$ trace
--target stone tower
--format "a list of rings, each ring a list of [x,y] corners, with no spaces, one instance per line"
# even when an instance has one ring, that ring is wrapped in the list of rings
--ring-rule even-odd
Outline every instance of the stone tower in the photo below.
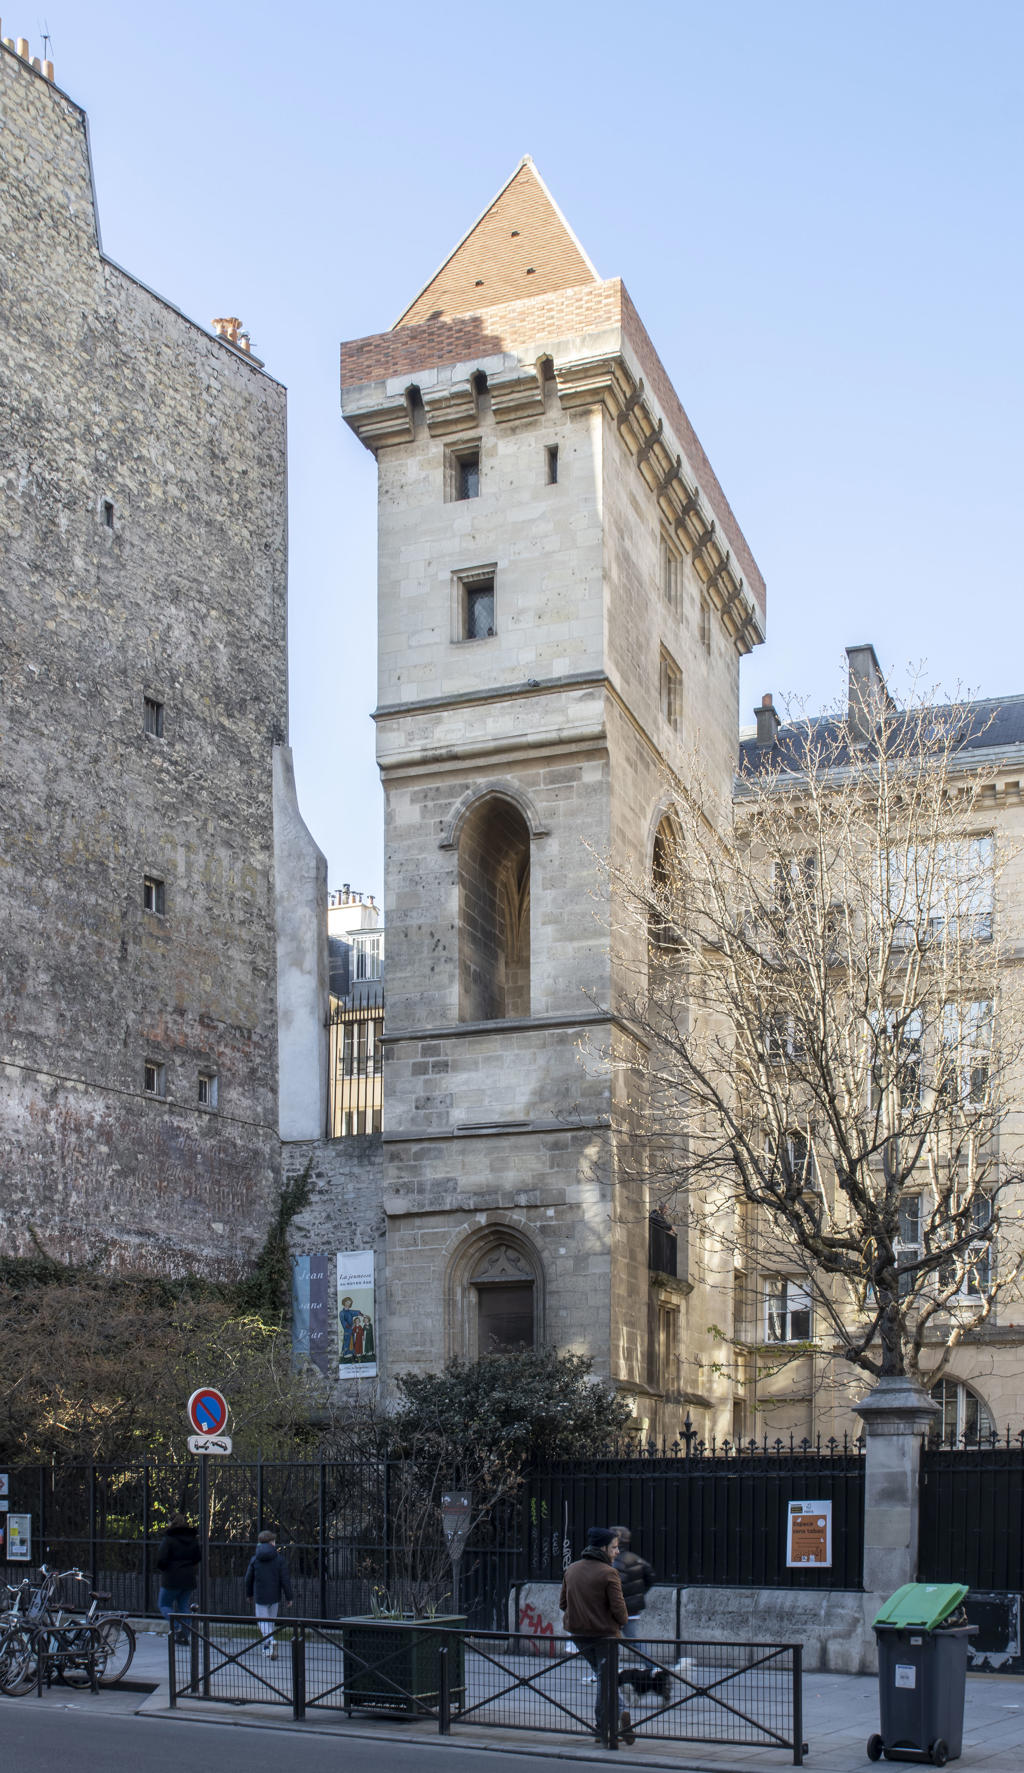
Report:
[[[684,775],[695,744],[727,800],[736,751],[738,658],[762,637],[764,584],[719,484],[621,281],[600,279],[528,158],[392,330],[342,346],[342,413],[379,464],[379,651],[377,752],[386,798],[387,1015],[382,1158],[388,1367],[436,1367],[444,1357],[534,1341],[588,1352],[656,1431],[674,1433],[685,1411],[728,1407],[702,1387],[689,1354],[698,1325],[685,1322],[696,1254],[680,1239],[677,1263],[654,1252],[645,1190],[620,1169],[607,1054],[628,1038],[617,1014],[632,959],[614,940],[606,860],[639,868],[650,865],[673,771]]]

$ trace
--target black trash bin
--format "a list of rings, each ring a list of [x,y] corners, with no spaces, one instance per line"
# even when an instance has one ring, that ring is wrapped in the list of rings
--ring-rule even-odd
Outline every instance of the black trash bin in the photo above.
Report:
[[[960,1610],[968,1590],[964,1584],[906,1584],[893,1595],[874,1621],[879,1661],[880,1734],[871,1735],[867,1744],[868,1758],[925,1762],[940,1766],[961,1755],[968,1643],[977,1626],[951,1622],[951,1616],[963,1617]]]

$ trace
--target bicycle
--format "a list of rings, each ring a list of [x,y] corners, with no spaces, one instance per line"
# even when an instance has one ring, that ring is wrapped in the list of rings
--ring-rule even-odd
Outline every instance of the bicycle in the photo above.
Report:
[[[39,1618],[39,1624],[70,1635],[57,1652],[62,1679],[72,1675],[71,1685],[90,1679],[88,1659],[95,1645],[97,1676],[100,1686],[111,1687],[124,1678],[132,1662],[136,1648],[136,1635],[123,1613],[100,1612],[100,1604],[111,1599],[109,1592],[90,1590],[88,1609],[53,1606],[61,1583],[68,1579],[84,1584],[89,1579],[77,1568],[61,1573],[50,1572],[45,1564],[41,1568],[44,1579],[30,1616]],[[74,1634],[74,1625],[80,1627],[78,1638]]]
[[[32,1628],[29,1624],[25,1608],[26,1596],[33,1594],[32,1585],[26,1580],[17,1585],[4,1584],[7,1594],[14,1597],[13,1602],[0,1613],[0,1692],[8,1696],[18,1696],[28,1691],[35,1682],[37,1660]]]

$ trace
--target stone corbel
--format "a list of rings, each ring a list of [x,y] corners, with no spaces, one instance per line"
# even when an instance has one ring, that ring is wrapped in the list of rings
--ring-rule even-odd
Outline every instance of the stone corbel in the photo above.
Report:
[[[489,376],[488,388],[493,416],[499,422],[541,416],[544,411],[544,394],[541,379],[533,367],[528,369]]]
[[[621,357],[614,355],[556,366],[555,377],[559,398],[563,408],[603,404],[613,417],[617,417],[628,400],[630,381]]]
[[[476,393],[471,381],[467,379],[424,394],[423,403],[428,431],[433,438],[461,431],[472,430],[478,422],[478,406]]]
[[[412,413],[407,396],[403,394],[388,400],[383,400],[377,407],[343,415],[366,448],[376,453],[379,448],[408,443],[413,440],[414,432]]]

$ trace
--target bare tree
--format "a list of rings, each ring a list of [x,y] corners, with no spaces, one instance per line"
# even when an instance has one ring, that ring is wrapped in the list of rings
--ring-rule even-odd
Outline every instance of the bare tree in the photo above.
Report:
[[[974,766],[979,717],[970,704],[897,710],[886,696],[865,721],[862,709],[787,726],[742,767],[732,813],[701,786],[675,784],[673,811],[662,821],[650,876],[616,878],[626,920],[624,952],[643,957],[643,977],[628,1008],[636,1039],[629,1060],[630,1131],[651,1196],[727,1241],[756,1235],[760,1273],[779,1275],[760,1341],[789,1346],[811,1340],[812,1306],[816,1347],[874,1375],[941,1376],[953,1348],[988,1319],[1000,1294],[1019,1293],[1022,1267],[1019,1154],[1008,1147],[1013,1090],[1020,1090],[1024,1020],[1020,976],[995,907],[996,888],[1011,856],[993,821],[992,774]]]

